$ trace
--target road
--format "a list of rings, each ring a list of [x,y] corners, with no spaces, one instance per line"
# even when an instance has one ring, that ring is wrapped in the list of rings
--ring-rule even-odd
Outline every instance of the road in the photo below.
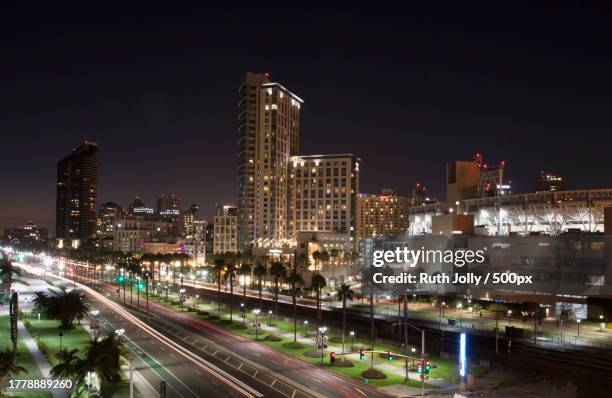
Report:
[[[101,315],[113,328],[124,328],[127,341],[137,346],[136,351],[144,353],[144,357],[139,356],[137,365],[141,370],[151,364],[150,369],[140,371],[152,386],[159,386],[160,380],[168,376],[155,370],[168,371],[170,378],[168,392],[170,397],[170,385],[177,396],[191,397],[194,389],[201,394],[202,376],[197,374],[193,357],[199,358],[222,372],[232,380],[238,380],[255,391],[268,397],[386,397],[386,394],[357,380],[347,378],[300,360],[247,339],[192,316],[174,311],[153,302],[149,302],[150,316],[139,315],[135,317],[132,312],[112,301],[115,296],[114,286],[108,285],[103,289],[104,295],[76,281],[76,286],[80,287],[96,304],[96,308],[102,311]],[[231,391],[223,390],[223,382],[218,389],[214,383],[206,383],[207,395],[210,388],[210,396],[234,396]],[[181,348],[183,352],[165,343],[164,339]],[[189,352],[192,357],[185,357],[184,352]]]

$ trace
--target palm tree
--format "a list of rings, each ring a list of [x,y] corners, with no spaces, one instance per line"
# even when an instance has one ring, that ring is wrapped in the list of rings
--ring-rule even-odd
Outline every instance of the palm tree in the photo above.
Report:
[[[326,281],[324,277],[317,273],[312,276],[311,285],[311,289],[315,290],[316,294],[317,319],[317,334],[320,327],[321,319],[321,291],[326,285]]]
[[[321,257],[321,253],[318,251],[316,251],[312,253],[312,256],[314,261],[315,271],[317,271],[317,269],[318,263]]]
[[[345,340],[346,318],[346,301],[354,298],[355,294],[353,290],[351,289],[350,285],[342,284],[337,290],[337,296],[339,300],[342,300],[342,310],[343,314],[342,325],[342,354],[345,350]]]
[[[224,267],[224,263],[225,263],[223,255],[217,255],[214,261],[214,268],[216,276],[218,291],[218,309],[220,312],[221,308],[221,280],[222,272]]]
[[[337,265],[337,261],[339,257],[339,250],[335,248],[333,248],[330,253],[329,255],[332,261],[332,280],[335,286],[336,281],[335,278],[335,269]]]
[[[279,284],[279,280],[285,278],[286,274],[286,268],[282,262],[275,261],[271,265],[270,271],[270,275],[274,277],[274,291],[275,313],[275,319],[277,318],[278,312],[278,304]]]
[[[85,348],[83,359],[77,356],[78,349],[67,351],[65,348],[60,354],[60,362],[53,367],[50,372],[53,377],[62,378],[69,378],[76,379],[75,391],[81,390],[88,373],[94,373],[99,377],[102,382],[117,381],[120,379],[121,371],[121,359],[126,351],[121,341],[114,331],[110,331],[103,339],[97,340],[90,340],[89,345]]]
[[[251,275],[252,269],[252,265],[249,263],[242,263],[240,267],[239,273],[243,276],[243,297],[246,298],[246,277],[250,275]]]
[[[224,279],[229,280],[230,290],[230,322],[233,318],[233,294],[234,280],[236,276],[236,268],[235,257],[229,253],[226,257],[227,260],[224,269]]]
[[[256,264],[253,271],[254,275],[256,276],[258,280],[259,302],[259,306],[261,309],[263,303],[262,298],[262,281],[263,277],[267,274],[267,268],[265,264],[260,260],[257,260]]]
[[[69,351],[65,348],[58,354],[59,361],[50,371],[51,375],[56,378],[73,378],[79,374],[80,359],[76,354],[80,351],[77,349],[73,349]]]
[[[303,285],[304,281],[300,273],[294,267],[286,279],[289,284],[290,284],[291,288],[291,292],[293,308],[294,328],[294,343],[297,342],[297,304],[296,300],[297,290],[298,285]]]
[[[87,316],[89,308],[84,299],[84,297],[78,290],[74,289],[68,292],[64,291],[59,292],[53,291],[51,296],[43,292],[36,292],[34,302],[36,307],[49,318],[59,320],[62,328],[66,329],[71,328],[74,320],[80,320]]]
[[[20,373],[27,373],[27,369],[24,367],[16,363],[15,356],[12,350],[7,347],[4,351],[0,351],[0,387],[4,385],[4,381],[7,376],[12,375],[16,375]],[[2,394],[0,391],[0,396]]]
[[[0,260],[0,279],[3,281],[0,285],[1,290],[4,290],[4,296],[6,297],[10,296],[12,283],[17,282],[27,285],[29,284],[25,281],[19,280],[13,280],[13,274],[17,275],[21,275],[21,269],[17,267],[13,266],[7,255],[3,251],[2,256],[2,260]]]

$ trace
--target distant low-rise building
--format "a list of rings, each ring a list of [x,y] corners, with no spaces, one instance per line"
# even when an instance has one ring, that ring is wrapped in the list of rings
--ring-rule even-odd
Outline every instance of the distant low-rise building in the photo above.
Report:
[[[14,245],[31,248],[42,247],[46,244],[48,237],[48,232],[47,228],[39,228],[32,220],[28,220],[25,225],[22,226],[9,228],[5,229],[5,240]]]
[[[410,200],[406,197],[396,194],[390,189],[383,189],[381,194],[360,194],[358,198],[358,234],[359,240],[365,236],[394,235],[403,234],[407,232],[408,228],[408,209],[410,206]]]
[[[146,219],[144,216],[132,216],[119,220],[114,234],[113,245],[113,250],[127,252],[136,252],[143,251],[145,242],[159,242],[161,238],[165,235],[164,230],[166,223],[162,221]]]

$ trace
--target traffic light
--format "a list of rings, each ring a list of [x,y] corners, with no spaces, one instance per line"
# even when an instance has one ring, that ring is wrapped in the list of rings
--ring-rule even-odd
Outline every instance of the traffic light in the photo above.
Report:
[[[330,352],[330,363],[335,363],[336,359],[336,353],[334,352]]]
[[[393,359],[393,353],[391,351],[387,351],[387,359],[388,361],[392,361]]]
[[[117,279],[119,280],[117,281],[121,283],[125,282],[125,276],[123,275],[119,275]]]
[[[137,287],[138,291],[139,290],[145,289],[143,288],[145,287],[143,282],[141,281],[142,282],[138,282]]]
[[[423,373],[423,362],[419,362],[418,367],[418,374],[422,375]]]
[[[359,357],[360,360],[365,360],[365,356],[364,349],[362,348],[360,348],[360,352]]]
[[[426,375],[428,375],[431,369],[431,362],[428,360],[426,360],[424,366],[424,371]]]

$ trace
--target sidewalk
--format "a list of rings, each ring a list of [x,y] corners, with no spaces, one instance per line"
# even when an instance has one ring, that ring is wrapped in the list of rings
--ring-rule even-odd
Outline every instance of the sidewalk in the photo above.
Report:
[[[30,352],[34,359],[42,375],[46,378],[50,377],[51,366],[48,362],[46,358],[40,351],[35,341],[30,335],[22,321],[18,319],[18,330],[24,341],[26,346]],[[68,393],[64,391],[55,391],[51,390],[50,393],[56,398],[64,398],[68,396]]]

